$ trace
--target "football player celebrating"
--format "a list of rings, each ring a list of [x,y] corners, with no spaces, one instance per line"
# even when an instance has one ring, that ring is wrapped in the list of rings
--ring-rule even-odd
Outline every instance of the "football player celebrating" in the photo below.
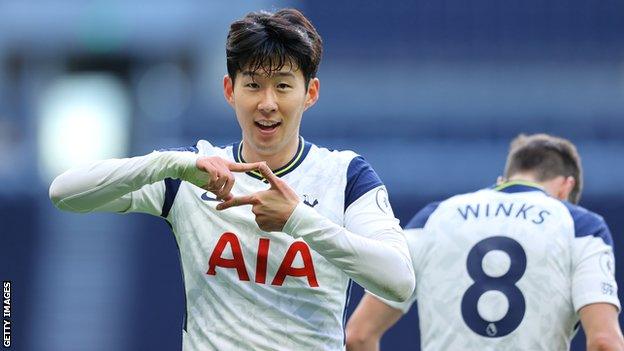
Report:
[[[611,234],[602,217],[574,204],[578,203],[582,184],[582,168],[576,149],[570,141],[542,134],[528,136],[521,135],[512,142],[503,179],[493,188],[456,196],[441,202],[428,205],[417,214],[406,227],[405,233],[414,264],[416,287],[413,297],[404,303],[385,301],[367,293],[349,321],[347,328],[348,350],[377,350],[381,336],[409,309],[414,300],[418,301],[422,350],[567,350],[580,320],[586,333],[588,350],[624,350],[624,343],[617,318],[620,307],[614,275],[614,260]]]
[[[224,97],[234,110],[242,131],[242,141],[226,147],[217,147],[204,140],[189,148],[155,152],[141,157],[104,160],[85,167],[69,170],[55,179],[50,188],[50,198],[59,209],[80,212],[99,211],[142,212],[163,217],[170,223],[180,250],[186,292],[187,314],[183,334],[183,350],[260,350],[279,349],[302,350],[338,350],[344,348],[344,313],[351,279],[383,298],[400,301],[410,297],[414,286],[414,275],[406,241],[388,203],[386,190],[378,176],[364,159],[351,151],[331,151],[304,141],[299,132],[303,112],[316,103],[319,96],[319,80],[316,75],[322,52],[321,38],[310,22],[298,10],[286,9],[273,13],[263,12],[251,13],[231,24],[226,47],[228,73],[223,80]]]

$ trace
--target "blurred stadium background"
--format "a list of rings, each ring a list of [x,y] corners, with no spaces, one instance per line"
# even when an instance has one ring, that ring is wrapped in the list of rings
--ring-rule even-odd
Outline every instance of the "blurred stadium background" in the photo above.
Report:
[[[241,138],[234,116],[222,97],[221,80],[225,70],[224,44],[229,22],[252,10],[293,6],[305,11],[325,40],[325,51],[319,74],[322,84],[320,102],[304,116],[302,133],[308,141],[334,148],[352,148],[368,158],[388,187],[395,212],[404,224],[426,202],[492,185],[503,168],[508,143],[517,133],[549,132],[575,141],[584,160],[586,186],[581,204],[604,215],[615,237],[618,281],[623,284],[624,248],[624,73],[624,1],[548,0],[467,1],[457,0],[377,1],[300,1],[296,2],[167,0],[151,1],[3,0],[0,4],[0,183],[0,278],[13,281],[13,346],[14,350],[179,350],[184,299],[175,242],[163,220],[141,215],[80,215],[57,212],[48,199],[47,190],[52,177],[73,164],[92,159],[144,154],[159,148],[194,144],[201,137],[222,145]],[[385,350],[418,350],[417,318],[414,310],[382,340]],[[584,350],[583,336],[578,335],[573,350]],[[352,307],[360,299],[360,289],[351,298]]]

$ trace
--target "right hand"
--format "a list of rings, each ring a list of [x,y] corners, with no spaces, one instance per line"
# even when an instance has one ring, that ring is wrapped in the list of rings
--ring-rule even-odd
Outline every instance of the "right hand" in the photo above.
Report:
[[[235,163],[216,156],[211,157],[201,157],[196,160],[196,168],[201,174],[195,176],[196,181],[190,181],[194,184],[202,188],[215,194],[218,199],[225,201],[230,199],[234,196],[231,193],[235,180],[232,172],[245,172],[258,169],[263,162],[253,163]],[[202,184],[198,184],[197,179],[201,179]]]

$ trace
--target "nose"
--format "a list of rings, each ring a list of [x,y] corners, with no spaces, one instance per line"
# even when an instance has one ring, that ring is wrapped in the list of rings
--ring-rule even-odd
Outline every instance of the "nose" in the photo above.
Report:
[[[259,111],[265,114],[270,113],[277,111],[277,100],[275,92],[271,89],[265,89],[262,94],[261,99],[257,107]]]

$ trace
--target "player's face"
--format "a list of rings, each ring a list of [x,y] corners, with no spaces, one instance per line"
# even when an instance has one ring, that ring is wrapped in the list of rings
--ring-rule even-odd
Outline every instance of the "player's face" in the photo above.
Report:
[[[319,82],[316,78],[312,79],[306,89],[305,82],[302,72],[287,65],[279,71],[269,76],[248,71],[238,72],[234,83],[228,75],[224,76],[224,94],[229,104],[234,108],[237,119],[241,127],[245,146],[253,149],[256,154],[268,156],[273,156],[290,151],[289,147],[298,143],[299,129],[303,112],[318,100]]]

